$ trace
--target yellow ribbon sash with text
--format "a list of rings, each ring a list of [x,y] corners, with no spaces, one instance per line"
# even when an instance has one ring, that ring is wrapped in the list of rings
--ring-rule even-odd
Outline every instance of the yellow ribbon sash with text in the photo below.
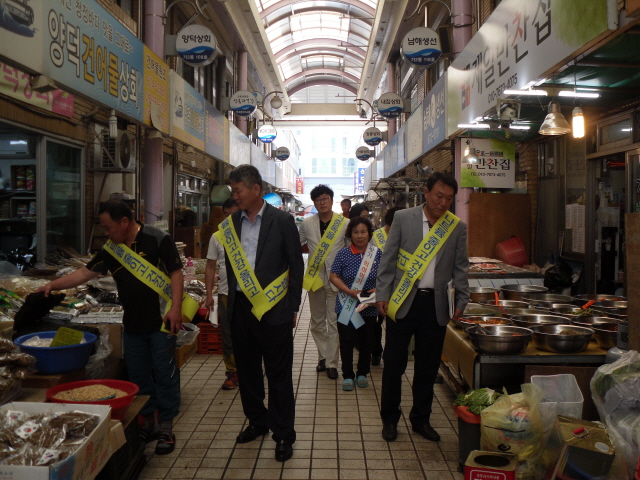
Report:
[[[320,270],[339,235],[341,231],[350,220],[339,214],[334,214],[332,221],[321,238],[312,258],[309,259],[306,271],[303,280],[303,288],[308,291],[315,291],[323,286],[323,282],[319,274]]]
[[[117,244],[108,239],[104,246],[105,250],[109,253],[138,280],[160,295],[160,296],[166,303],[164,315],[168,312],[172,304],[172,300],[171,281],[168,275],[163,272],[122,243]],[[181,309],[183,317],[186,317],[189,321],[193,318],[199,307],[198,303],[192,298],[184,292],[182,300],[182,305]],[[163,322],[161,330],[168,332]]]
[[[373,236],[374,241],[376,245],[380,250],[384,250],[388,236],[384,228],[380,228],[376,230],[375,229]]]
[[[413,254],[403,258],[404,273],[400,281],[390,299],[387,312],[387,316],[395,321],[395,317],[397,312],[410,293],[416,281],[422,277],[428,266],[435,257],[440,249],[448,239],[460,220],[457,216],[450,212],[448,212],[435,223],[416,250]]]
[[[264,289],[260,285],[250,265],[230,216],[218,225],[219,231],[213,234],[223,246],[225,250],[235,276],[242,291],[252,304],[252,312],[258,320],[284,297],[288,290],[289,273],[288,269]]]

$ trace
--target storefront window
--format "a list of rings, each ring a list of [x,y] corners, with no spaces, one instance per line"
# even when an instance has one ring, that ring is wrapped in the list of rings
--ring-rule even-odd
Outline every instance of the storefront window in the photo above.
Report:
[[[178,175],[178,189],[177,206],[186,208],[194,214],[185,215],[178,215],[177,219],[179,224],[182,223],[181,218],[184,218],[188,220],[189,225],[178,225],[181,226],[201,226],[208,221],[210,210],[210,196],[209,180],[188,175]]]

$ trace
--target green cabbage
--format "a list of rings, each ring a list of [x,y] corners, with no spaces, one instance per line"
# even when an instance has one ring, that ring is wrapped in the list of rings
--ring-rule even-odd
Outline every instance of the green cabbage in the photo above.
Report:
[[[465,394],[459,394],[454,403],[455,406],[466,406],[470,412],[479,415],[483,409],[493,404],[501,394],[489,388],[476,389]]]

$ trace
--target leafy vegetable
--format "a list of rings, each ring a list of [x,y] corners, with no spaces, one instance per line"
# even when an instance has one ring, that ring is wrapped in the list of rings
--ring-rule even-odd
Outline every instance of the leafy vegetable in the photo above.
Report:
[[[459,394],[454,403],[455,406],[466,406],[470,412],[479,415],[483,409],[493,404],[501,395],[501,394],[489,388],[476,389],[465,394]]]

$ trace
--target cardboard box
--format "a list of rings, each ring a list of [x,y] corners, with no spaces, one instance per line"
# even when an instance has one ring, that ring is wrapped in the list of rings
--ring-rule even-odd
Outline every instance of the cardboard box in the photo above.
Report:
[[[183,345],[176,348],[175,357],[178,368],[182,368],[186,363],[195,353],[197,350],[198,341],[197,343],[197,336],[192,343]]]
[[[93,480],[108,460],[112,452],[110,444],[111,435],[110,414],[111,410],[110,406],[92,405],[77,405],[18,402],[7,404],[0,407],[0,412],[10,410],[22,411],[34,413],[44,413],[51,410],[62,412],[79,410],[99,415],[101,420],[96,428],[75,453],[63,461],[50,466],[13,466],[6,465],[2,467],[2,480],[52,480],[56,479],[75,480]],[[117,432],[114,432],[114,442],[118,437]]]
[[[544,479],[580,480],[587,478],[597,480],[606,479],[615,459],[615,452],[605,428],[600,424],[566,416],[559,415],[556,420],[555,426],[546,448],[546,461],[547,469]]]
[[[517,455],[477,450],[473,450],[469,455],[465,463],[464,470],[464,480],[515,480],[518,461]]]

